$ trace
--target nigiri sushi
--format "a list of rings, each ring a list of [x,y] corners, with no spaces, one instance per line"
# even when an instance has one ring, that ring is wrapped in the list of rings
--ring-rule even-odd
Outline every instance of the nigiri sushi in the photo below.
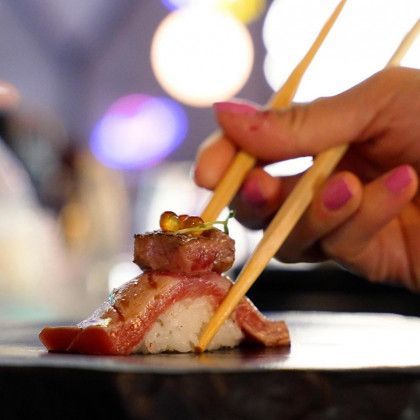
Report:
[[[196,218],[188,221],[188,216],[176,216],[180,221],[176,227],[167,228],[165,212],[161,219],[162,231],[139,235],[135,235],[134,260],[143,270],[142,274],[112,292],[104,303],[88,318],[75,326],[45,327],[40,334],[40,340],[49,351],[103,355],[127,355],[135,353],[183,352],[195,351],[201,332],[226,294],[233,283],[223,273],[232,266],[234,259],[234,241],[225,233]],[[272,321],[262,315],[248,298],[244,298],[210,343],[208,350],[234,347],[245,341],[252,341],[265,346],[284,346],[290,344],[288,329],[283,321]]]

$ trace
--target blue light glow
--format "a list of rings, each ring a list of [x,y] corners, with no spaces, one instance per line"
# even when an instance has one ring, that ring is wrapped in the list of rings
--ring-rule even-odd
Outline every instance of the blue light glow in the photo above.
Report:
[[[167,7],[171,11],[179,8],[182,7],[189,5],[191,2],[190,0],[162,0],[162,2],[166,8]]]
[[[218,7],[219,3],[219,0],[162,0],[163,5],[168,9],[171,11],[184,7],[191,6],[197,6]]]
[[[90,147],[95,157],[105,165],[117,169],[141,169],[155,165],[165,158],[181,144],[185,137],[188,129],[187,115],[181,105],[168,98],[160,98],[139,94],[133,94],[121,98],[112,105],[94,128],[90,140]]]

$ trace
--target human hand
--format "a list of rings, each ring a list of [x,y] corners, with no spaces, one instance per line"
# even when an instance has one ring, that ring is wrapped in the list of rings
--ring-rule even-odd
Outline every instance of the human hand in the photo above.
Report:
[[[262,169],[265,164],[296,157],[316,154],[333,146],[350,142],[350,148],[337,169],[320,190],[292,233],[276,255],[279,259],[286,262],[334,260],[373,281],[397,281],[412,289],[420,289],[420,194],[418,190],[418,179],[420,172],[420,71],[415,69],[393,68],[382,71],[348,91],[333,97],[323,98],[305,105],[296,105],[285,111],[264,111],[243,103],[222,103],[214,105],[218,121],[228,139],[202,144],[197,157],[195,178],[198,185],[211,189],[215,188],[232,160],[237,149],[243,149],[257,158],[260,164],[250,172],[232,205],[240,222],[251,228],[265,228],[300,177],[274,178]]]
[[[15,86],[7,82],[0,80],[0,112],[10,112],[15,110],[19,105],[21,100],[20,95],[18,91]]]

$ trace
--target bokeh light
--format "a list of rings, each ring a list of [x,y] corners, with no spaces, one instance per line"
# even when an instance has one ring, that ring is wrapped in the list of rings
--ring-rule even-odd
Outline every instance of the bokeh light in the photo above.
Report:
[[[215,6],[219,0],[162,0],[162,3],[171,11],[182,7],[199,6]]]
[[[256,19],[261,15],[265,8],[266,4],[266,0],[217,0],[217,6],[233,14],[236,18],[245,23],[248,23]]]
[[[185,8],[171,13],[160,24],[153,38],[151,49],[151,57],[152,65],[156,78],[164,89],[172,96],[183,103],[194,106],[209,106],[214,102],[228,99],[236,94],[246,82],[252,69],[254,53],[252,39],[246,27],[231,15],[217,10],[204,8]]]
[[[320,96],[326,96],[338,93],[358,83],[384,67],[406,33],[420,16],[420,1],[416,0],[353,0],[346,4],[341,14],[307,72],[296,96],[296,101],[308,101]],[[275,0],[268,10],[264,24],[263,33],[264,42],[268,53],[264,65],[264,71],[269,84],[275,91],[279,88],[310,46],[322,26],[337,4],[339,0]]]
[[[138,266],[132,262],[129,262],[129,258],[132,256],[127,256],[127,261],[120,261],[114,264],[110,270],[108,276],[108,289],[110,293],[116,288],[118,288],[142,273],[142,272]]]
[[[163,5],[165,5],[169,10],[173,10],[187,5],[188,4],[188,0],[162,0]]]
[[[90,141],[91,150],[97,159],[107,166],[118,169],[140,169],[152,166],[156,164],[166,157],[181,144],[186,134],[188,125],[186,114],[181,105],[168,98],[159,98],[141,94],[132,94],[121,98],[112,105],[94,128]]]
[[[266,0],[162,0],[162,3],[171,11],[184,7],[204,7],[222,10],[230,13],[239,20],[244,23],[248,23],[258,18],[264,10],[266,6]]]

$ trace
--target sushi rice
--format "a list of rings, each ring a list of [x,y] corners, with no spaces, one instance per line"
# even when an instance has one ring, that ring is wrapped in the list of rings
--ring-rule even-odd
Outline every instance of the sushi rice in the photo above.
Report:
[[[186,298],[176,303],[167,309],[155,322],[135,351],[137,353],[184,352],[189,352],[193,351],[205,326],[209,321],[214,312],[214,307],[211,297],[204,296],[199,298]],[[237,346],[244,337],[243,333],[233,318],[229,318],[221,327],[209,345],[207,350],[215,350],[221,348],[229,348]]]

